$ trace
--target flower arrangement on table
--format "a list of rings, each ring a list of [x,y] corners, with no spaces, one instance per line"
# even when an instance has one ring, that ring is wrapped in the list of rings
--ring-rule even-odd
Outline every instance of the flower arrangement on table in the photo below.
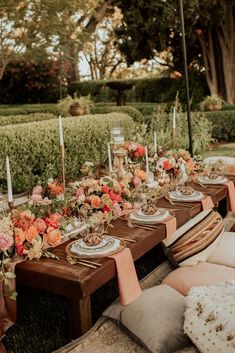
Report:
[[[1,215],[0,224],[0,259],[1,257],[0,264],[0,279],[3,283],[4,289],[4,294],[9,296],[12,299],[16,299],[16,292],[10,290],[10,288],[8,284],[9,279],[15,278],[15,274],[9,270],[9,266],[11,261],[11,259],[14,253],[14,235],[12,219],[10,214],[7,215],[3,214]]]

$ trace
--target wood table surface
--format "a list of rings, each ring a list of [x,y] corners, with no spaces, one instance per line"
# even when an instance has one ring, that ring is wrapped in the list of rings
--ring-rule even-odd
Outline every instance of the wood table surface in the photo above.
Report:
[[[102,267],[91,269],[78,264],[74,265],[70,265],[66,259],[66,255],[65,248],[69,242],[67,242],[55,248],[54,252],[60,260],[43,258],[38,261],[23,261],[17,264],[16,269],[16,278],[18,282],[37,288],[68,297],[70,305],[69,321],[71,338],[75,338],[85,333],[90,329],[92,324],[90,296],[94,291],[116,276],[116,271],[115,264],[113,259],[103,259],[95,260],[102,264]],[[127,242],[126,245],[130,248],[134,261],[141,257],[158,244],[165,238],[166,234],[165,224],[159,224],[159,229],[147,230],[139,228],[129,228],[125,220],[119,219],[113,222],[113,228],[110,227],[109,233],[117,236],[136,240],[136,244]],[[157,206],[173,209],[177,222],[177,228],[202,211],[201,202],[197,202],[173,205],[167,199],[160,199]],[[191,184],[194,188],[210,195],[215,205],[224,202],[224,207],[228,206],[227,197],[227,187],[222,185],[209,186],[205,188],[198,184],[192,182]]]

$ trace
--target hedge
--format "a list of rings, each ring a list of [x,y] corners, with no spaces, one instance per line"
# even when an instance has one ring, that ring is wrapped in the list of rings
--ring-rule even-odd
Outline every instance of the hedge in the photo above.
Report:
[[[208,120],[212,122],[213,126],[212,135],[212,137],[218,140],[218,141],[233,142],[235,141],[235,111],[228,110],[226,111],[205,112],[205,115]]]
[[[61,176],[61,166],[59,140],[58,122],[54,119],[43,122],[35,122],[26,124],[10,125],[0,128],[0,139],[1,143],[0,156],[0,187],[6,191],[5,159],[7,154],[10,160],[13,188],[14,192],[22,192],[28,190],[41,180],[45,182],[48,178]],[[118,122],[124,127],[127,134],[130,134],[134,126],[133,118],[121,113],[112,113],[105,115],[89,115],[81,117],[71,117],[63,119],[65,149],[66,155],[65,161],[67,178],[76,178],[79,174],[80,167],[87,159],[93,162],[97,165],[102,165],[107,159],[107,143],[110,137],[110,128]]]
[[[129,106],[97,106],[95,105],[91,110],[92,113],[95,114],[105,114],[109,113],[116,112],[124,113],[130,116],[134,119],[134,121],[140,122],[143,120],[143,116],[138,110],[133,107]]]
[[[134,85],[132,89],[126,90],[127,102],[137,101],[138,102],[156,102],[154,103],[170,102],[174,101],[178,90],[180,101],[184,104],[186,104],[186,93],[184,77],[183,77],[179,79],[167,78],[147,78],[127,80],[133,82]],[[81,95],[86,95],[90,94],[92,99],[96,102],[104,101],[105,102],[111,101],[115,102],[116,91],[106,87],[106,81],[82,81],[80,82],[73,82],[68,88],[68,92],[72,95],[77,92]],[[192,108],[197,107],[198,103],[202,101],[205,96],[209,94],[207,83],[203,74],[199,75],[194,72],[190,72],[189,76],[190,96],[193,97],[192,104]]]
[[[26,104],[24,105],[19,105],[15,106],[9,105],[0,105],[0,116],[17,115],[25,115],[35,113],[51,113],[55,115],[59,114],[58,113],[57,105],[55,104]]]
[[[0,116],[0,126],[12,125],[26,123],[41,121],[49,120],[57,118],[56,117],[56,116],[50,113],[33,113],[35,114],[22,115],[4,116]]]

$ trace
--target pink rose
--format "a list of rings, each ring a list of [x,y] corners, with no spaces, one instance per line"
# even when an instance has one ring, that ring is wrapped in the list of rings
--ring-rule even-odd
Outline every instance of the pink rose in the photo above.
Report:
[[[37,186],[33,188],[32,194],[35,195],[41,195],[42,191],[42,186]]]
[[[24,242],[26,238],[25,239],[25,234],[23,230],[20,228],[15,228],[14,230],[15,234],[14,235],[15,239],[15,243],[18,245],[19,244],[23,244],[23,242]]]
[[[14,241],[13,242],[13,237],[12,237],[8,235],[0,235],[0,250],[2,251],[6,251],[13,245]]]
[[[37,218],[34,222],[34,226],[35,226],[39,234],[43,234],[46,231],[47,227],[46,223],[43,219]]]
[[[133,179],[133,183],[135,187],[139,187],[141,184],[141,179],[139,177],[135,176]]]
[[[57,229],[52,228],[54,227],[49,227],[47,231],[46,239],[47,243],[51,246],[56,246],[60,244],[61,242],[61,238],[62,240],[61,232]]]
[[[76,190],[76,196],[78,197],[84,195],[84,188],[80,188]]]
[[[31,226],[30,226],[28,230],[26,232],[26,239],[29,243],[33,243],[31,242],[39,235],[37,230],[35,226],[33,225]]]
[[[41,201],[42,200],[42,196],[38,194],[35,194],[31,195],[31,200],[34,201]]]

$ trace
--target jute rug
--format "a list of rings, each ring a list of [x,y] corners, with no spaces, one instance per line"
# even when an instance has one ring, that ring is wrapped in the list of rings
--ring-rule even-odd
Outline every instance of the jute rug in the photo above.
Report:
[[[75,340],[63,347],[53,352],[54,353],[149,353],[136,342],[122,329],[113,321],[107,318],[101,317],[91,330],[81,337]],[[166,261],[141,280],[141,288],[148,288],[160,284],[163,279],[172,269],[171,265]],[[193,345],[176,352],[168,352],[171,353],[198,353],[198,351]]]

